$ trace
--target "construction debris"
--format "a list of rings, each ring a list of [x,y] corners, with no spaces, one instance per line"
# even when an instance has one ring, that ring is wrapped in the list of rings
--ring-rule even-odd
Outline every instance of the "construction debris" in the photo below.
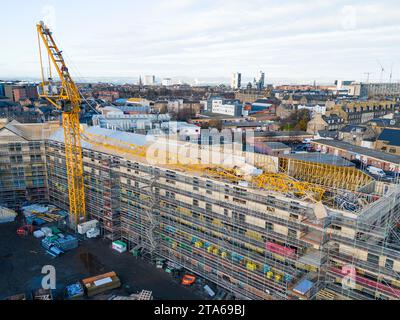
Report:
[[[79,282],[75,283],[66,287],[66,295],[67,299],[74,299],[79,298],[84,296],[84,289],[83,285]]]
[[[63,212],[55,206],[51,205],[45,206],[37,204],[32,205],[26,206],[22,208],[23,214],[28,224],[37,225],[39,226],[48,223],[56,222],[64,219],[68,215]]]
[[[83,235],[85,234],[90,230],[94,228],[97,228],[99,224],[99,221],[97,220],[90,220],[92,221],[88,221],[84,223],[82,223],[77,225],[77,230],[79,234]]]
[[[3,223],[13,222],[17,216],[17,213],[14,211],[10,209],[4,207],[0,207],[0,224]]]
[[[121,285],[120,279],[118,277],[115,272],[110,272],[105,274],[85,279],[82,280],[82,283],[89,298],[90,297],[100,294],[113,289],[119,288]]]
[[[137,294],[133,294],[129,296],[113,296],[109,299],[112,300],[121,300],[125,301],[132,300],[143,300],[141,301],[148,300],[153,300],[152,291],[142,290],[141,292]]]

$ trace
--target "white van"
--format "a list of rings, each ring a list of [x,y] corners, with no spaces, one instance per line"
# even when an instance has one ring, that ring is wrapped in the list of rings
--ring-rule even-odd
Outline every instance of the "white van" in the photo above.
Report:
[[[382,169],[371,166],[368,166],[367,169],[368,172],[374,175],[382,177],[385,177],[386,175],[384,171]]]

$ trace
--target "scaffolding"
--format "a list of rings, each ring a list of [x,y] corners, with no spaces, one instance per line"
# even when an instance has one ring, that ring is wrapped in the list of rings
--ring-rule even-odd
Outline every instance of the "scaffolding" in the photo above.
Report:
[[[22,204],[28,201],[33,202],[45,203],[48,199],[47,186],[47,174],[45,160],[44,141],[19,141],[13,142],[9,141],[4,143],[1,140],[0,145],[0,203],[8,207],[16,209]]]
[[[131,249],[139,249],[152,259],[165,259],[192,272],[243,299],[382,299],[398,299],[400,255],[397,229],[400,207],[399,187],[382,185],[366,180],[356,186],[352,183],[345,185],[351,189],[336,189],[332,185],[339,174],[344,179],[357,173],[344,169],[339,172],[329,168],[313,167],[303,163],[284,166],[275,172],[264,172],[264,182],[246,178],[233,167],[189,165],[156,165],[147,163],[144,158],[145,148],[127,147],[119,140],[117,150],[107,138],[93,137],[96,143],[87,144],[83,152],[86,202],[89,216],[100,221],[103,236],[113,240],[120,239],[126,241]],[[68,209],[67,181],[63,142],[50,138],[45,144],[45,154],[50,203]],[[344,290],[342,283],[344,277],[343,266],[353,264],[357,272],[356,289]],[[313,175],[329,175],[323,180],[306,180],[288,175],[297,164],[302,167],[296,171],[314,170]],[[309,287],[307,291],[300,290],[305,282]]]

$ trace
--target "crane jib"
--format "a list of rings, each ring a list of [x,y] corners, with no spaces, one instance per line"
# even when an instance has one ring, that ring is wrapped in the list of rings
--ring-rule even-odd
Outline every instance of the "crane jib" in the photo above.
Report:
[[[62,122],[64,133],[65,153],[68,188],[70,219],[71,227],[76,228],[76,225],[86,220],[86,211],[83,169],[83,163],[81,141],[81,131],[79,117],[81,97],[77,86],[71,77],[62,54],[54,40],[52,33],[48,27],[41,21],[37,26],[38,40],[42,79],[39,96],[45,99],[55,107],[62,111]],[[47,53],[49,61],[48,77],[46,79],[42,59],[41,42],[43,43]],[[60,80],[60,83],[54,83],[52,75],[52,66],[56,71]]]

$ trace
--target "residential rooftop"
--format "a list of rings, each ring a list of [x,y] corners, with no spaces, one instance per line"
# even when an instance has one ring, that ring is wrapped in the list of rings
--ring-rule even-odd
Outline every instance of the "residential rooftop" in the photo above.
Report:
[[[355,154],[362,155],[366,155],[373,158],[384,161],[396,164],[400,164],[400,156],[392,154],[381,152],[376,150],[358,146],[345,142],[337,140],[318,139],[311,142],[321,144],[329,146],[347,151]]]

